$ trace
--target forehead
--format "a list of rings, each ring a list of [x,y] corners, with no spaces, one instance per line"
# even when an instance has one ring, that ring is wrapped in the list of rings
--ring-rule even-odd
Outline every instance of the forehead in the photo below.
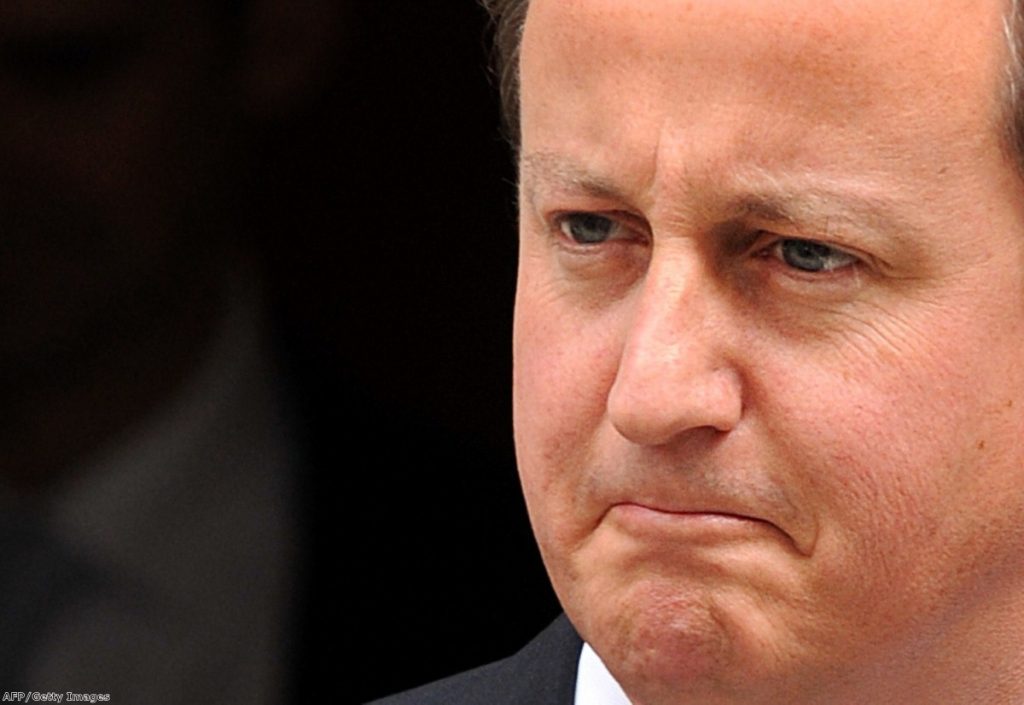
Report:
[[[607,68],[642,61],[672,75],[684,60],[692,69],[710,69],[728,62],[746,69],[752,83],[762,76],[789,70],[839,80],[854,73],[863,81],[865,69],[884,69],[875,79],[908,86],[927,76],[959,81],[964,72],[975,71],[1005,44],[1003,20],[1010,8],[1007,0],[742,0],[531,0],[529,8],[524,46],[552,50],[551,40],[566,52],[596,60]]]
[[[1003,25],[1004,5],[999,1],[866,0],[859,2],[740,0],[532,0],[527,20],[522,52],[523,150],[562,151],[576,143],[613,145],[613,153],[629,145],[632,157],[652,159],[651,150],[679,145],[719,145],[724,151],[717,155],[705,150],[701,158],[730,160],[741,152],[752,163],[800,158],[827,162],[836,156],[820,144],[869,140],[892,161],[923,158],[922,169],[943,169],[929,154],[929,140],[961,143],[976,155],[996,145],[1007,54]],[[638,143],[637,135],[656,136],[660,145]]]

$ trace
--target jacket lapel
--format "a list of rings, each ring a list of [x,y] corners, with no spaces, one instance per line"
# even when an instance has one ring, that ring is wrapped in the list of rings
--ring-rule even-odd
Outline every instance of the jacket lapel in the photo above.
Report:
[[[504,663],[499,676],[495,695],[502,694],[494,700],[506,705],[573,705],[578,664],[582,641],[563,614],[519,652]]]

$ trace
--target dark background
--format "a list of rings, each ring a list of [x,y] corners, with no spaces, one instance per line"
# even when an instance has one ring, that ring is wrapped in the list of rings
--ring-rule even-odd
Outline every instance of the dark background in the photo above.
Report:
[[[314,475],[305,487],[310,504],[302,522],[312,541],[311,571],[306,577],[313,597],[305,611],[297,668],[298,692],[358,702],[400,690],[513,653],[558,613],[530,532],[515,472],[510,406],[511,324],[516,252],[513,165],[500,131],[497,93],[487,67],[489,50],[486,14],[471,0],[349,1],[329,83],[312,105],[268,129],[254,195],[255,229],[267,257],[276,315],[299,398]]]

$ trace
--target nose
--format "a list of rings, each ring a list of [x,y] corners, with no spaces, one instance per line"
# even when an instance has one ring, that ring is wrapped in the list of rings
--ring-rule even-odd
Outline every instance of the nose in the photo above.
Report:
[[[722,294],[717,292],[713,278],[693,253],[673,257],[653,258],[642,288],[634,300],[615,379],[607,400],[607,411],[613,425],[621,435],[633,442],[644,445],[663,445],[693,429],[711,429],[725,433],[736,426],[743,412],[743,391],[741,377],[731,353],[732,328],[735,324]]]

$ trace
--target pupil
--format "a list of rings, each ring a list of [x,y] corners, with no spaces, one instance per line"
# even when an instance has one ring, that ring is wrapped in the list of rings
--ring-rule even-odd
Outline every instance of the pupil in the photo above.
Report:
[[[611,232],[612,223],[609,219],[591,214],[579,214],[574,217],[570,224],[570,228],[573,238],[578,242],[587,244],[604,242]]]
[[[783,256],[787,264],[801,270],[808,271],[821,271],[827,267],[831,251],[830,246],[803,240],[786,240],[782,246]]]

